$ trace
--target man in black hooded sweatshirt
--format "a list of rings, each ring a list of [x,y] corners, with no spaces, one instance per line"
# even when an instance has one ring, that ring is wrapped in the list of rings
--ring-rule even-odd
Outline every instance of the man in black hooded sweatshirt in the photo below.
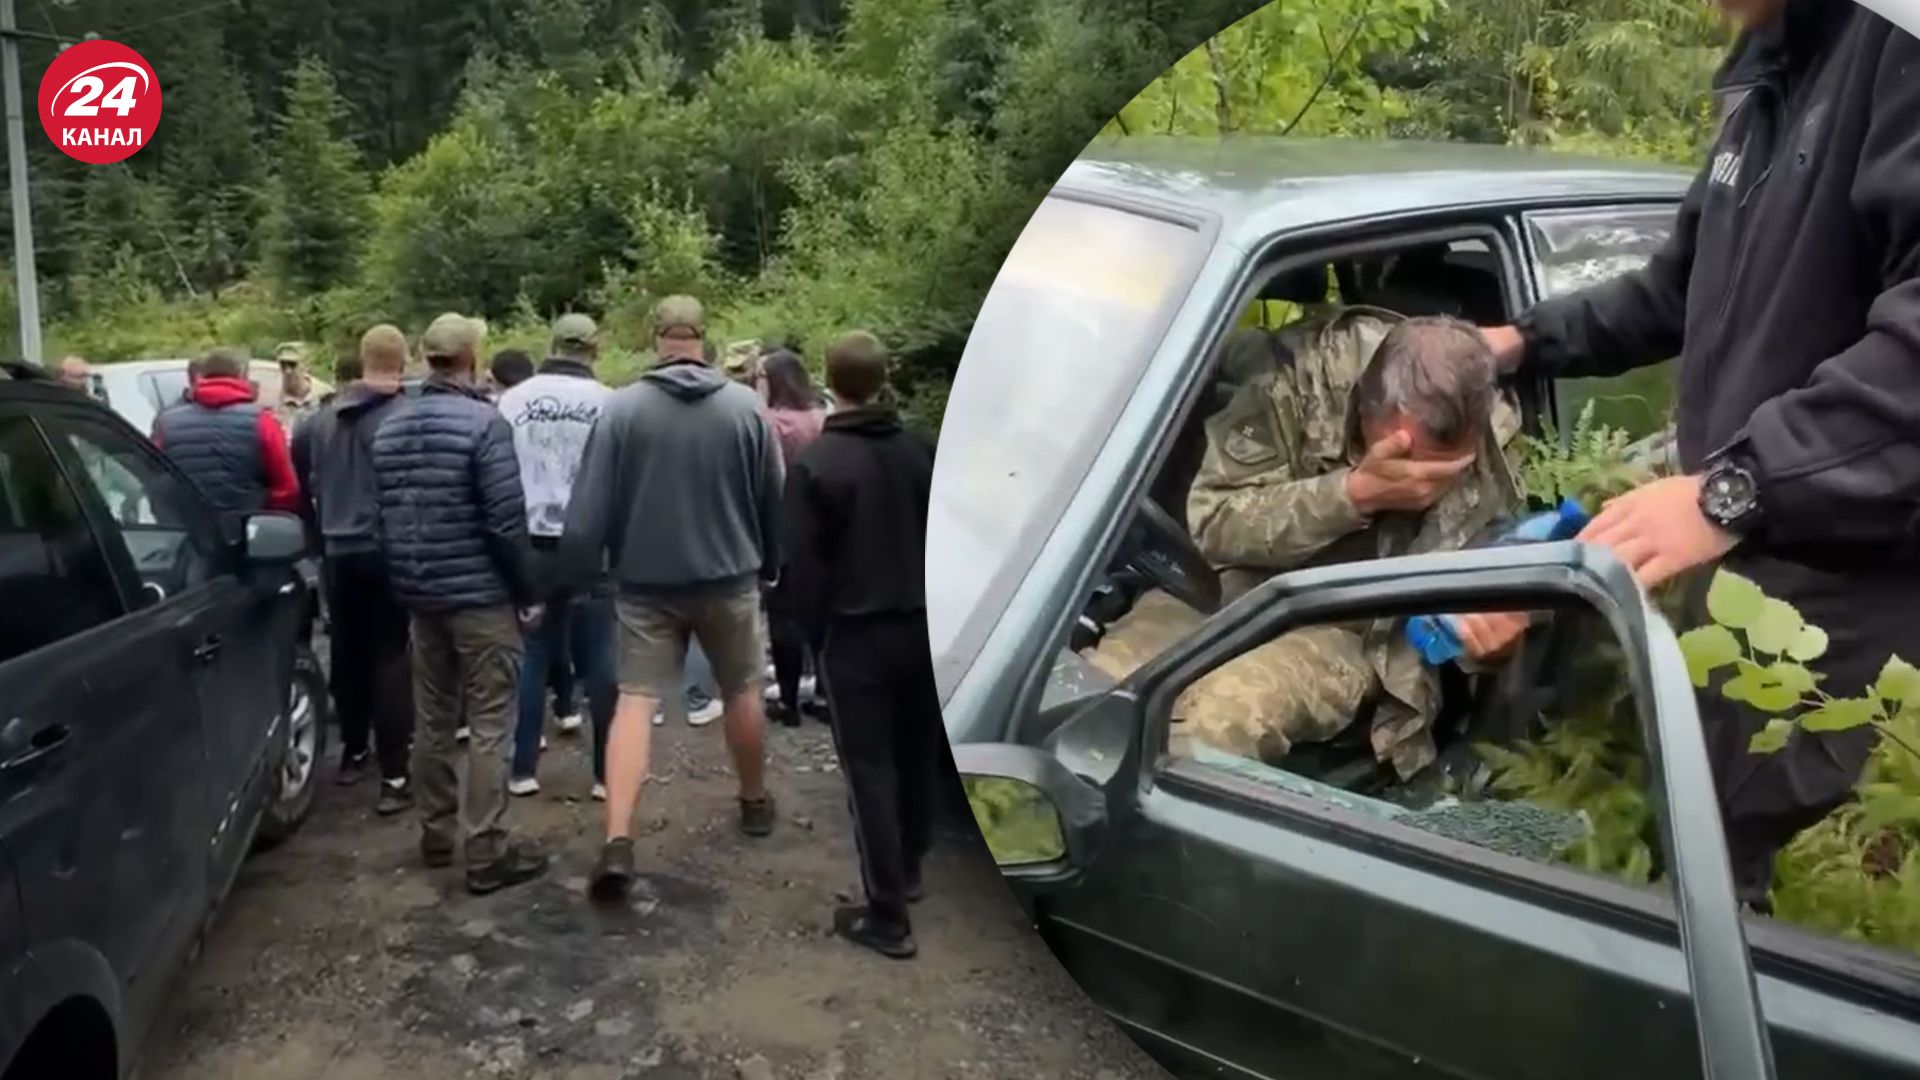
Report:
[[[1612,502],[1580,537],[1611,548],[1650,589],[1686,574],[1697,604],[1714,563],[1748,577],[1830,635],[1824,655],[1810,665],[1834,697],[1861,695],[1891,655],[1920,661],[1920,656],[1920,400],[1920,42],[1851,0],[1716,0],[1743,30],[1715,85],[1721,127],[1666,246],[1643,270],[1535,308],[1512,326],[1484,331],[1505,366],[1556,378],[1611,375],[1678,355],[1677,428],[1680,472]],[[1748,744],[1766,717],[1725,700],[1715,687],[1699,700],[1742,901],[1765,909],[1775,853],[1847,798],[1873,742],[1871,727],[1821,734],[1800,731],[1778,754],[1754,754]]]
[[[408,649],[410,620],[393,593],[379,539],[379,490],[370,453],[376,431],[403,394],[402,379],[409,352],[404,333],[389,324],[368,329],[360,343],[361,376],[343,387],[330,403],[296,428],[292,451],[302,490],[309,494],[308,516],[320,533],[332,633],[331,690],[340,715],[342,746],[338,782],[349,785],[363,779],[375,756],[382,782],[375,809],[386,816],[412,806],[409,762],[414,720]]]
[[[935,800],[943,785],[944,726],[929,651],[924,582],[924,554],[934,453],[930,442],[904,429],[896,413],[880,403],[887,383],[888,354],[871,334],[853,332],[833,344],[826,354],[827,381],[839,404],[820,436],[790,467],[783,496],[783,538],[795,613],[821,657],[837,749],[847,781],[867,904],[837,909],[833,923],[838,934],[892,958],[915,955],[907,907],[921,895],[921,864],[930,844]]]

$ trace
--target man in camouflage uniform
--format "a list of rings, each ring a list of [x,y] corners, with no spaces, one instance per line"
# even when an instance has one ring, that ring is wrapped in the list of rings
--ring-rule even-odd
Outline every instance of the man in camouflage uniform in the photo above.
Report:
[[[1317,565],[1456,549],[1523,504],[1517,473],[1505,450],[1519,429],[1518,411],[1496,390],[1492,357],[1473,328],[1449,319],[1406,319],[1382,309],[1353,307],[1303,320],[1279,331],[1283,363],[1248,380],[1207,424],[1207,451],[1188,500],[1188,525],[1202,552],[1220,569],[1224,598],[1230,602],[1277,573]],[[1404,639],[1401,619],[1298,629],[1237,658],[1183,692],[1173,713],[1188,735],[1218,749],[1258,760],[1277,761],[1299,741],[1327,741],[1345,729],[1370,701],[1375,705],[1370,742],[1377,756],[1407,778],[1434,760],[1430,726],[1439,705],[1438,677]],[[1093,661],[1115,675],[1155,655],[1202,620],[1162,593],[1145,596]],[[1495,661],[1519,639],[1525,616],[1482,616],[1463,627],[1471,655]]]
[[[281,382],[276,410],[282,426],[291,435],[320,405],[312,396],[312,381],[306,370],[307,360],[307,347],[300,342],[286,342],[275,349],[275,360],[280,370]]]

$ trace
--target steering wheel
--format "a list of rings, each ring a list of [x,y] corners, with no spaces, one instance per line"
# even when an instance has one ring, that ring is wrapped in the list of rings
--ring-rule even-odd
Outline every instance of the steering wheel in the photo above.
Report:
[[[1149,499],[1142,501],[1121,545],[1118,562],[1165,592],[1203,614],[1209,615],[1220,609],[1221,587],[1217,573],[1192,540],[1186,529],[1157,503]]]

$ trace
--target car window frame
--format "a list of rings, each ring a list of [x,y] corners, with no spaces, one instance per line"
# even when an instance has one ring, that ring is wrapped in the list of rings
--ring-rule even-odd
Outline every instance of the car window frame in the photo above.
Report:
[[[1513,231],[1516,214],[1510,205],[1373,214],[1284,232],[1269,237],[1249,251],[1229,249],[1237,259],[1232,284],[1211,299],[1189,295],[1189,303],[1210,314],[1211,324],[1194,349],[1185,351],[1180,366],[1181,385],[1167,393],[1145,440],[1123,451],[1131,457],[1113,521],[1085,550],[1094,554],[1081,562],[1072,593],[1078,602],[1061,600],[1045,642],[1024,671],[1010,704],[1004,738],[1014,742],[1031,742],[1058,653],[1066,647],[1081,607],[1101,572],[1110,564],[1152,482],[1172,454],[1178,432],[1207,390],[1223,342],[1237,329],[1239,314],[1276,278],[1311,264],[1425,244],[1469,238],[1484,240],[1500,262],[1503,296],[1509,309],[1518,312],[1526,294],[1515,268],[1520,253]],[[1528,381],[1519,380],[1523,422],[1532,431],[1543,403],[1532,395]],[[1115,450],[1112,436],[1101,454]],[[1127,428],[1116,424],[1115,436]],[[1028,586],[1023,582],[1016,599]]]
[[[50,446],[69,486],[74,489],[97,542],[101,546],[122,593],[126,616],[163,608],[184,598],[194,598],[234,577],[239,568],[235,546],[225,541],[216,518],[205,504],[191,480],[122,417],[106,408],[103,412],[75,403],[36,411],[32,417],[44,443]],[[150,603],[142,603],[145,587],[120,526],[86,475],[85,463],[77,449],[60,437],[64,433],[46,421],[45,417],[70,417],[92,422],[126,439],[133,451],[157,471],[173,478],[184,495],[183,512],[193,516],[189,528],[211,544],[210,567],[203,580],[180,592]],[[120,541],[117,545],[104,542],[107,534]]]
[[[138,598],[128,593],[112,548],[103,542],[87,489],[76,485],[58,446],[37,419],[42,409],[63,407],[65,403],[55,403],[48,399],[11,400],[0,397],[0,421],[12,419],[22,422],[47,452],[80,512],[90,540],[107,566],[117,591],[118,613],[77,633],[46,642],[27,652],[0,660],[0,671],[17,664],[32,663],[35,657],[51,649],[82,647],[91,640],[114,632],[124,620],[139,613]]]
[[[1668,208],[1677,216],[1683,204],[1683,198],[1677,195],[1553,200],[1529,205],[1514,212],[1511,218],[1513,232],[1523,252],[1525,301],[1530,306],[1547,299],[1539,250],[1534,238],[1530,217],[1541,214]],[[1557,427],[1564,432],[1574,419],[1561,406],[1557,389],[1561,379],[1544,373],[1537,373],[1530,380]]]

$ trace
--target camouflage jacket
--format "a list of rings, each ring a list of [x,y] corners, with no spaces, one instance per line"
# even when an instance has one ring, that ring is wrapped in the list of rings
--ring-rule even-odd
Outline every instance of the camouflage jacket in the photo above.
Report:
[[[1346,492],[1346,475],[1364,446],[1351,405],[1352,390],[1376,347],[1401,316],[1379,308],[1349,307],[1280,330],[1292,362],[1247,381],[1208,423],[1206,452],[1188,500],[1188,525],[1203,554],[1220,570],[1225,598],[1234,599],[1277,573],[1304,567],[1461,548],[1493,522],[1520,509],[1524,501],[1516,461],[1508,456],[1521,422],[1515,402],[1506,394],[1498,401],[1488,442],[1471,473],[1425,514],[1361,515]],[[1429,728],[1438,707],[1438,679],[1403,637],[1397,618],[1353,625],[1384,693],[1375,712],[1371,744],[1406,777],[1431,762],[1434,752]]]

